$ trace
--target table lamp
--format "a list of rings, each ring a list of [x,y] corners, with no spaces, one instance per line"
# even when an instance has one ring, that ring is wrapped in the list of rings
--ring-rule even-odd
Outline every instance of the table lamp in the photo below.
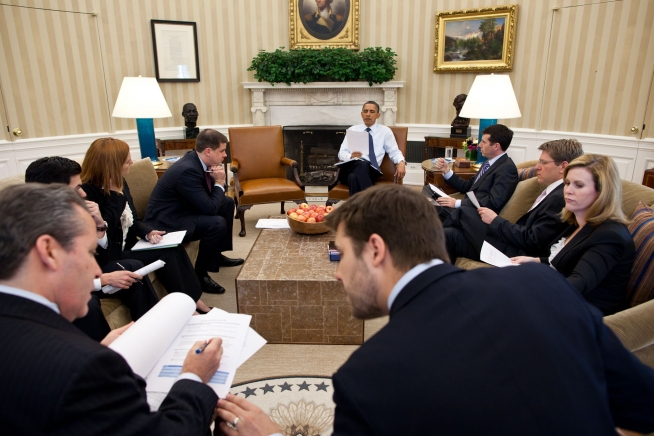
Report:
[[[509,75],[499,75],[491,74],[489,75],[477,75],[474,81],[459,115],[460,117],[469,118],[480,118],[478,143],[482,142],[482,131],[487,127],[497,123],[497,119],[521,118],[521,114]],[[481,163],[487,160],[479,151],[478,153],[477,164]]]
[[[140,77],[124,77],[112,115],[117,118],[135,118],[136,122],[140,148],[142,158],[150,158],[153,162],[158,160],[156,151],[156,147],[153,118],[164,118],[172,116],[162,92],[155,78]]]

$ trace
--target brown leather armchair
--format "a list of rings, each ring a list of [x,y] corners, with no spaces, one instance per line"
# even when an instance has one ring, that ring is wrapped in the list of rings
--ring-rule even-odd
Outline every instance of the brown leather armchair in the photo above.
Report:
[[[237,214],[241,223],[241,230],[239,236],[246,236],[244,213],[255,204],[281,202],[281,213],[284,213],[284,201],[293,201],[300,203],[305,201],[304,186],[299,178],[297,162],[284,157],[284,146],[281,126],[264,126],[260,127],[228,128],[230,152],[232,157],[231,168],[233,175],[237,209]],[[291,181],[286,178],[285,166],[292,167],[296,182]]]
[[[331,205],[336,203],[341,200],[347,200],[349,197],[349,190],[347,185],[338,182],[338,170],[329,187],[327,205]],[[377,180],[376,184],[403,184],[402,178],[398,180],[394,177],[395,171],[395,165],[391,160],[386,153],[380,167],[383,175]],[[406,159],[406,151],[408,132],[408,127],[389,126],[395,137],[399,149]]]

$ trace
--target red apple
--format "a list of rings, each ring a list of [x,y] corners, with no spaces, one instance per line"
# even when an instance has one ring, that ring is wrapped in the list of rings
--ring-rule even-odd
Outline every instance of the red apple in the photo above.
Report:
[[[306,222],[307,220],[307,218],[303,215],[299,215],[297,218],[298,221],[302,222]]]
[[[294,212],[293,212],[289,214],[289,217],[296,220],[298,219],[298,214]]]
[[[334,210],[333,206],[327,206],[325,210],[327,211],[325,212],[329,212],[328,213],[333,211]]]
[[[312,210],[314,210],[318,207],[315,205],[310,205],[309,209]]]
[[[319,223],[323,221],[324,217],[324,215],[318,215],[315,220]]]
[[[301,203],[299,207],[299,208],[304,209],[309,209],[309,205],[306,203]]]
[[[311,223],[316,223],[316,218],[312,217],[311,217],[309,218],[308,218],[306,222]]]

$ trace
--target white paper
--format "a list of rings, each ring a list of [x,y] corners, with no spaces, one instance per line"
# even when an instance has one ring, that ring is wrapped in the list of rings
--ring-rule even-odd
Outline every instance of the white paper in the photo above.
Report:
[[[445,192],[441,190],[436,186],[430,183],[429,184],[429,185],[432,191],[442,197],[446,197],[449,198],[450,196],[445,193]]]
[[[185,294],[177,292],[167,295],[128,329],[108,347],[123,356],[134,372],[144,378],[148,375],[156,363],[194,313],[195,309],[195,303],[192,298]]]
[[[290,227],[286,219],[259,219],[255,227],[255,228],[266,229],[289,229]]]
[[[161,260],[158,260],[137,270],[134,272],[144,277],[151,272],[155,271],[165,266],[165,262]],[[110,285],[105,285],[101,290],[106,294],[112,294],[116,292],[121,289]]]
[[[481,249],[480,256],[480,260],[484,262],[492,265],[498,267],[513,266],[517,265],[511,262],[510,258],[496,248],[492,245],[485,241],[484,241]]]
[[[352,152],[359,152],[365,155],[369,154],[369,133],[350,130],[346,130],[346,134],[348,149]]]
[[[473,191],[468,191],[466,194],[474,205],[477,208],[481,207]]]
[[[153,244],[143,239],[139,241],[133,246],[131,250],[134,251],[144,250],[157,249],[172,247],[176,246],[182,243],[186,233],[186,230],[182,231],[167,233],[163,236],[161,241],[155,244]]]
[[[248,328],[245,339],[239,360],[238,367],[239,367],[244,363],[251,357],[268,342],[254,330],[250,326]],[[219,312],[228,313],[222,309],[216,308],[212,308],[205,316],[213,316],[214,313],[221,313]]]

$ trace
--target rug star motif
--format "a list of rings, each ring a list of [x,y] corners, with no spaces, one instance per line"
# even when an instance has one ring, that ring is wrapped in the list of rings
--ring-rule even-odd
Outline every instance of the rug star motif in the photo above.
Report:
[[[269,392],[274,393],[274,386],[270,386],[266,383],[267,384],[263,387],[259,388],[259,389],[263,390],[264,395]]]
[[[256,396],[256,392],[255,394],[256,389],[248,388],[246,388],[246,390],[240,393],[245,395],[245,398],[247,398],[252,395],[252,396]]]
[[[309,391],[309,385],[305,380],[303,383],[298,385],[299,386],[299,390],[305,390]]]
[[[315,384],[316,388],[317,386],[317,391],[321,391],[320,390],[327,392],[327,387],[330,387],[323,382],[319,383],[321,384]]]
[[[289,385],[288,382],[284,382],[284,384],[282,385],[277,385],[281,388],[281,392],[288,390],[288,391],[292,391],[291,388],[292,385]]]

